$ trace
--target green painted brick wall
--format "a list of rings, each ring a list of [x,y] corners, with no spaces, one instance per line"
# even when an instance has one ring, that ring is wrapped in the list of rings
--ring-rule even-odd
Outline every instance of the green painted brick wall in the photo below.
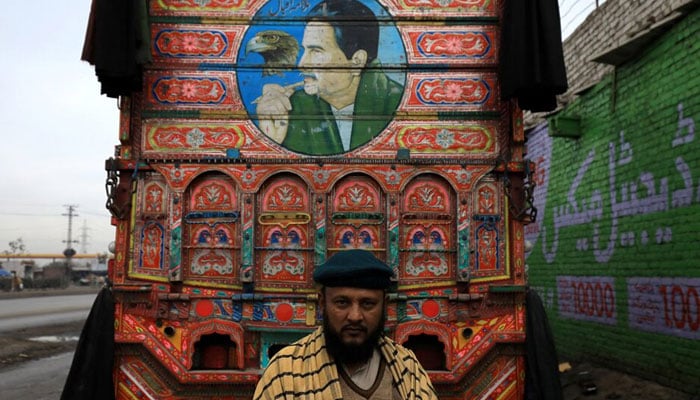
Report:
[[[530,284],[543,296],[560,354],[573,359],[588,359],[645,377],[690,393],[700,393],[700,133],[696,128],[700,123],[700,12],[696,10],[681,20],[638,55],[616,69],[558,114],[581,117],[581,138],[550,137],[547,125],[538,127],[528,135],[528,157],[537,164],[535,197],[539,213],[537,222],[527,227],[526,238],[533,246],[527,257]]]

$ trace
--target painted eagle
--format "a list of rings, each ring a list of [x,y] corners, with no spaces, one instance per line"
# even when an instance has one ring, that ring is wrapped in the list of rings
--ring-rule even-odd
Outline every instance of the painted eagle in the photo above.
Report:
[[[263,76],[276,75],[281,75],[284,68],[290,68],[296,65],[296,61],[299,50],[299,45],[296,39],[286,32],[275,30],[268,30],[259,32],[246,43],[246,55],[251,52],[257,52],[264,58],[264,64],[262,71]]]

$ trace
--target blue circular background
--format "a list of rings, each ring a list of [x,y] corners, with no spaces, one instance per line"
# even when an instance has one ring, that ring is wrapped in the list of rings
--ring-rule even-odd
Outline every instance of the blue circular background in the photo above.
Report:
[[[264,61],[260,54],[253,52],[246,55],[245,48],[246,43],[258,33],[267,30],[280,30],[290,34],[301,44],[305,23],[304,18],[310,10],[323,0],[271,0],[261,7],[253,19],[242,40],[237,59],[237,78],[240,94],[246,109],[249,115],[255,115],[255,106],[252,102],[261,95],[263,85],[273,83],[284,86],[302,81],[301,73],[296,69],[291,69],[283,72],[281,76],[274,75],[263,77],[260,69]],[[403,42],[391,16],[385,8],[375,0],[357,0],[372,10],[379,21],[380,31],[378,54],[377,58],[383,66],[389,66],[384,71],[389,78],[405,86],[405,71],[406,57]],[[297,64],[303,52],[301,46],[296,62]],[[287,8],[282,8],[282,4]]]

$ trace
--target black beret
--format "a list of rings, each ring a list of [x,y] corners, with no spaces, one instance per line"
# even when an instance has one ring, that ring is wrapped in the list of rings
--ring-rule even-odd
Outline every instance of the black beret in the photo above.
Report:
[[[324,286],[333,287],[351,287],[373,289],[386,289],[391,285],[392,269],[386,264],[374,256],[373,252],[357,249],[352,249],[339,252],[330,257],[327,261],[316,268],[313,273],[313,277],[314,281]]]

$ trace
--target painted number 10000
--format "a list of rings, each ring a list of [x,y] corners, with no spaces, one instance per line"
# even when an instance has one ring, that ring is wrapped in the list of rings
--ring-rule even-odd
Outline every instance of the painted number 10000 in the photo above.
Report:
[[[607,276],[557,276],[557,285],[559,312],[562,317],[613,325],[617,322],[616,303],[616,295],[614,287],[614,278]]]
[[[602,285],[599,281],[594,283],[588,282],[572,282],[571,285],[573,290],[575,309],[577,313],[583,314],[589,316],[607,317],[612,319],[615,309],[615,296],[613,288],[610,284],[605,282]]]
[[[664,319],[667,327],[674,327],[678,329],[684,329],[688,328],[692,331],[697,331],[700,327],[700,297],[695,287],[683,287],[679,285],[660,285],[658,289],[663,298],[664,312]]]
[[[698,293],[700,289],[700,278],[680,277],[632,277],[627,279],[629,319],[630,327],[646,331],[659,333],[692,339],[700,339],[700,297]]]

